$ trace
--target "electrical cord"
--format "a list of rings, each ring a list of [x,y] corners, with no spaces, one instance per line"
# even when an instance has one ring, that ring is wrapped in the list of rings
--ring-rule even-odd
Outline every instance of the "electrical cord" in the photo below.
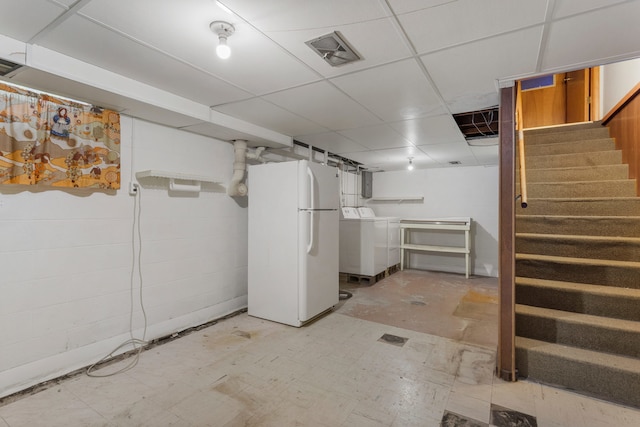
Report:
[[[101,359],[87,368],[86,375],[91,377],[100,378],[108,377],[128,371],[137,365],[139,358],[144,346],[148,344],[146,340],[147,326],[148,321],[146,312],[143,301],[143,277],[141,267],[142,239],[140,222],[142,206],[141,199],[141,189],[139,185],[134,184],[136,189],[134,197],[133,218],[132,232],[131,236],[132,258],[130,281],[130,300],[129,329],[130,339],[122,343]],[[130,362],[125,366],[117,371],[106,374],[98,374],[94,372],[102,363],[113,357],[116,352],[131,344],[136,353]],[[134,277],[137,260],[137,265],[139,280],[139,292],[140,306],[144,321],[143,334],[141,339],[135,338],[133,334],[134,296]],[[136,231],[137,231],[138,245],[137,258],[135,248]]]

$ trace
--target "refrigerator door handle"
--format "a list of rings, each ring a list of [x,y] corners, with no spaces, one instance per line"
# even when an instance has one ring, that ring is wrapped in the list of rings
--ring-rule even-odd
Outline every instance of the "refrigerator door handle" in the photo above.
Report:
[[[314,199],[315,201],[314,186],[314,181],[315,177],[311,169],[307,166],[307,174],[309,178],[309,186],[310,202],[309,209],[313,210],[314,208],[315,210],[315,204]]]
[[[310,254],[313,247],[315,238],[314,233],[314,211],[309,211],[310,215],[309,226],[309,243],[307,247],[307,254]]]
[[[314,212],[315,206],[314,201],[315,197],[314,192],[314,177],[313,173],[307,165],[307,174],[309,178],[310,200],[310,209],[309,234],[310,238],[309,239],[309,243],[307,247],[307,254],[311,253],[313,246],[315,238],[314,233]]]

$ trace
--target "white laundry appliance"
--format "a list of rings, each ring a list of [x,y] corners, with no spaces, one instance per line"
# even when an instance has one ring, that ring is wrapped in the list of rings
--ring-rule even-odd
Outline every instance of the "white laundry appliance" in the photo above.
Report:
[[[387,257],[386,268],[396,267],[401,263],[400,245],[400,218],[396,217],[380,217],[376,216],[374,211],[369,207],[361,207],[357,209],[361,218],[375,218],[385,220],[387,221]]]
[[[288,162],[262,164],[249,167],[248,183],[249,189],[248,224],[248,314],[254,316],[297,327],[330,309],[339,302],[338,241],[339,178],[337,169],[305,160]]]
[[[375,218],[361,218],[356,207],[343,207],[341,211],[340,226],[340,259],[339,270],[343,273],[365,276],[375,276],[385,271],[387,267],[387,220]]]

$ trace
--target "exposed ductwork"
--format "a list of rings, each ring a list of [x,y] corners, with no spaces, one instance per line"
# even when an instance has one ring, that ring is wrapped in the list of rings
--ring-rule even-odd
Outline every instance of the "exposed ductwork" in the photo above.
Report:
[[[248,189],[245,183],[243,182],[245,174],[246,168],[247,144],[247,140],[242,140],[238,139],[233,141],[234,145],[235,157],[233,168],[234,170],[232,178],[227,190],[227,194],[232,197],[241,196],[246,196],[248,192]]]

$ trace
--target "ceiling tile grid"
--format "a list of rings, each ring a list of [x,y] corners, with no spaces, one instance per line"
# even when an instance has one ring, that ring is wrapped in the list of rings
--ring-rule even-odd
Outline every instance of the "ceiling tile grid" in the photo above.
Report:
[[[639,0],[304,0],[183,0],[179,2],[164,0],[1,0],[0,34],[16,41],[38,45],[160,89],[232,117],[237,118],[337,154],[353,156],[353,160],[387,170],[404,169],[410,156],[415,156],[415,167],[442,167],[457,159],[464,165],[495,165],[498,158],[497,146],[469,147],[450,114],[497,106],[500,82],[640,56]],[[40,80],[42,90],[64,89],[65,95],[97,104],[103,103],[125,112],[162,123],[171,113],[140,99],[127,99],[82,82],[60,88],[60,77]],[[335,31],[342,35],[363,59],[347,65],[331,67],[304,42]],[[228,41],[234,53],[225,62],[213,55],[218,39],[208,26],[213,20],[226,20],[237,28]],[[230,130],[182,117],[171,125],[222,139],[230,138]],[[34,80],[27,67],[9,78],[16,82]],[[225,12],[220,3],[233,12]]]

